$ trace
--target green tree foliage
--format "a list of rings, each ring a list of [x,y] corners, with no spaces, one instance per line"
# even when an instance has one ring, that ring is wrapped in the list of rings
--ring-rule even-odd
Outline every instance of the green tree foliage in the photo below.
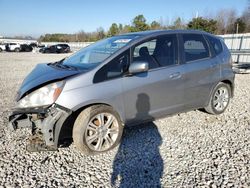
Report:
[[[115,23],[113,23],[109,29],[108,35],[111,36],[113,36],[119,34],[119,29],[117,24]]]
[[[150,29],[153,30],[161,29],[162,28],[160,23],[156,21],[153,21],[150,25]]]
[[[149,30],[150,27],[149,26],[146,22],[146,18],[142,15],[137,15],[139,16],[136,16],[133,20],[131,28],[130,27],[131,32],[133,32],[144,31]]]
[[[203,30],[207,32],[213,33],[215,32],[217,27],[216,28],[217,21],[212,19],[207,19],[200,17],[196,17],[198,18],[193,18],[192,21],[190,21],[187,25],[188,28],[191,29]]]

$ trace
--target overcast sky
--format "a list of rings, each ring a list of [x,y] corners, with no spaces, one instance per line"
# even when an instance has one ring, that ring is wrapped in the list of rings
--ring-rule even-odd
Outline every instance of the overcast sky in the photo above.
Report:
[[[155,20],[159,21],[160,19],[166,24],[172,21],[179,16],[183,18],[187,21],[194,17],[198,12],[200,16],[206,15],[207,16],[215,14],[219,9],[235,9],[238,14],[240,15],[247,5],[248,0],[125,0],[121,1],[117,0],[0,0],[0,35],[6,36],[29,35],[37,37],[45,33],[74,33],[81,30],[88,31],[94,31],[99,27],[103,27],[106,31],[112,23],[130,24],[132,19],[139,14],[143,14],[149,23]]]

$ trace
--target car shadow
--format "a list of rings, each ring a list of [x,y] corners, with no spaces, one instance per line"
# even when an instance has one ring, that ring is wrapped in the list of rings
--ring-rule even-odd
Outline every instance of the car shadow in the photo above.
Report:
[[[139,125],[133,127],[129,127],[124,130],[123,138],[119,147],[113,163],[113,170],[111,178],[111,185],[115,187],[161,187],[161,182],[160,182],[163,172],[163,160],[161,156],[159,151],[159,147],[162,143],[162,139],[156,126],[153,122],[150,122]],[[148,114],[150,108],[150,102],[149,97],[145,94],[139,94],[136,104],[137,112],[136,118],[142,118],[144,112]]]

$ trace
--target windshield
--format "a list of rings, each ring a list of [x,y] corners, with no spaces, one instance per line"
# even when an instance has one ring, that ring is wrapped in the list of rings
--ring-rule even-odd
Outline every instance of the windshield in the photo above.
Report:
[[[84,48],[80,50],[71,56],[67,58],[63,61],[63,65],[73,66],[78,68],[89,69],[96,67],[98,65],[121,48],[126,45],[132,40],[138,36],[136,35],[126,35],[121,36],[115,36],[110,38],[104,39]]]

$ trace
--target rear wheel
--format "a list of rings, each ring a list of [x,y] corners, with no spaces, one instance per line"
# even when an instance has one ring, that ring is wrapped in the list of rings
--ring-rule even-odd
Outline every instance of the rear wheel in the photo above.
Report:
[[[2,49],[0,47],[0,52],[2,52]]]
[[[81,151],[86,154],[93,154],[103,152],[110,150],[119,144],[122,134],[123,130],[123,126],[118,113],[114,111],[112,107],[104,105],[96,105],[87,108],[80,113],[77,118],[74,125],[73,132],[73,138],[75,146]]]
[[[14,51],[16,52],[20,52],[20,48],[15,48]]]
[[[209,104],[205,109],[208,113],[215,114],[220,114],[224,112],[228,106],[229,102],[230,102],[231,92],[230,86],[227,84],[220,82],[215,88],[212,94],[210,99]]]

